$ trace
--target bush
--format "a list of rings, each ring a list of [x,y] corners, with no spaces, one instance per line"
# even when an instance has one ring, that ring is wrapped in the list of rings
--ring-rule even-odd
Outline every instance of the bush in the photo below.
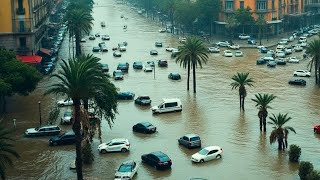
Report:
[[[94,160],[94,154],[92,152],[91,144],[87,143],[85,143],[82,148],[82,152],[83,162],[85,164],[92,164],[92,163]]]
[[[320,178],[320,172],[319,172],[315,170],[311,171],[307,176],[306,179],[309,180],[319,180]]]
[[[308,174],[309,174],[313,171],[313,167],[312,163],[303,161],[301,163],[300,161],[299,172],[299,176],[301,180],[308,180],[307,178]]]
[[[301,148],[299,146],[292,144],[294,145],[290,145],[289,152],[289,161],[292,162],[298,162],[301,154]]]

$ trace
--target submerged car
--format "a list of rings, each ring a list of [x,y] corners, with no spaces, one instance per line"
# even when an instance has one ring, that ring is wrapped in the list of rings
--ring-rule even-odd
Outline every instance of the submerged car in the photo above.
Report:
[[[308,71],[304,70],[297,70],[292,74],[295,76],[306,77],[310,77],[311,75],[312,74]]]
[[[315,124],[314,127],[314,132],[320,134],[320,125],[319,124]]]
[[[103,40],[110,40],[110,36],[108,35],[102,35],[101,38]]]
[[[119,51],[114,51],[113,56],[116,57],[121,57],[121,52]]]
[[[151,65],[146,65],[144,69],[144,72],[152,72],[153,71],[153,67],[149,66]]]
[[[107,143],[103,143],[98,146],[98,150],[100,153],[115,152],[125,152],[129,151],[130,147],[130,144],[128,139],[122,138],[115,138],[117,139],[113,139]]]
[[[152,152],[148,154],[145,154],[141,156],[142,162],[147,164],[153,167],[155,167],[155,169],[157,169],[170,168],[172,164],[172,161],[167,155],[160,151],[156,151],[158,152]]]
[[[151,105],[151,100],[149,96],[140,96],[135,100],[135,104],[147,106],[147,105]]]
[[[72,121],[72,112],[70,111],[66,111],[68,112],[65,112],[61,118],[61,124],[70,124]]]
[[[210,146],[205,148],[204,148],[198,152],[192,155],[191,160],[191,161],[195,162],[199,162],[202,163],[206,161],[209,161],[215,159],[220,159],[222,156],[223,151],[221,147],[217,146]]]
[[[294,80],[290,80],[288,83],[291,85],[296,85],[305,86],[306,85],[306,81],[302,79],[296,79]]]
[[[58,106],[72,106],[73,104],[73,100],[71,99],[67,99],[63,100],[59,100],[57,103]]]
[[[150,55],[158,55],[158,51],[154,50],[151,50],[150,53]]]
[[[134,98],[135,94],[131,92],[119,92],[117,98],[120,100],[130,100]]]
[[[32,128],[27,129],[24,134],[26,134],[24,135],[28,137],[39,136],[47,136],[58,135],[61,131],[60,127],[55,125],[50,125],[52,126],[44,126],[40,127]]]
[[[267,61],[265,59],[261,58],[257,60],[256,61],[257,66],[258,65],[262,65],[267,63]]]
[[[182,145],[188,148],[194,148],[201,147],[201,140],[199,136],[200,135],[194,134],[187,134],[183,136],[178,139],[179,146],[180,145]]]
[[[168,65],[168,64],[167,60],[159,60],[158,63],[158,67],[167,67]]]
[[[129,67],[129,63],[119,63],[117,67],[117,70],[120,70],[124,72],[128,72]]]
[[[287,57],[287,62],[290,63],[299,63],[299,59],[298,59],[295,57],[289,57],[288,59]]]
[[[100,50],[100,47],[93,47],[92,52],[100,52],[101,48]]]
[[[219,53],[220,51],[219,47],[209,47],[208,50],[209,53]]]
[[[180,74],[176,72],[173,72],[169,74],[168,77],[169,79],[174,80],[180,80],[181,78]]]
[[[155,133],[157,128],[155,126],[148,122],[140,122],[142,123],[138,123],[133,126],[132,129],[134,132],[138,132],[147,134],[151,133]]]
[[[114,80],[123,80],[123,72],[120,70],[116,70],[113,72],[113,76]]]
[[[162,45],[163,47],[162,42],[155,42],[155,46],[158,47],[162,47]]]
[[[65,145],[70,144],[74,144],[76,139],[75,133],[72,131],[65,133],[58,136],[53,136],[55,137],[50,138],[49,143],[50,146]]]
[[[126,161],[120,164],[118,168],[116,169],[115,176],[115,180],[131,180],[137,172],[138,166],[138,165],[135,161],[131,160],[127,161]]]
[[[269,62],[268,60],[267,66],[270,67],[276,67],[277,64],[275,60],[270,60]]]
[[[225,50],[224,52],[224,56],[227,57],[233,57],[233,55],[232,51],[228,50]]]
[[[286,62],[284,58],[280,58],[276,60],[277,65],[286,65]]]
[[[235,52],[235,57],[243,57],[243,52],[238,50],[236,51]]]

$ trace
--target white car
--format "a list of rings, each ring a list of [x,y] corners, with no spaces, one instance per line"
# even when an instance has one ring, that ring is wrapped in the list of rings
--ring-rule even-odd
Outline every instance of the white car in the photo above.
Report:
[[[276,47],[276,51],[281,51],[285,49],[285,46],[281,45],[279,45]]]
[[[232,44],[234,45],[231,45],[227,46],[231,49],[237,50],[241,48],[240,47],[239,45]]]
[[[285,52],[283,51],[277,51],[276,53],[276,57],[283,58],[285,57]]]
[[[57,102],[58,106],[72,106],[73,104],[73,100],[71,99],[64,99],[66,100],[61,100]]]
[[[223,151],[221,147],[217,146],[211,146],[204,148],[198,152],[192,155],[191,160],[191,161],[196,162],[198,162],[203,163],[203,162],[215,159],[220,159],[222,156]]]
[[[186,42],[186,38],[179,38],[179,42],[181,43],[185,43]]]
[[[124,162],[120,164],[118,168],[116,169],[115,176],[115,180],[131,180],[137,172],[138,166],[138,165],[135,161],[131,160]]]
[[[277,44],[281,45],[284,45],[288,44],[288,39],[281,39],[279,43]]]
[[[235,57],[242,57],[243,56],[243,52],[239,50],[238,50],[236,51],[235,52]]]
[[[221,50],[217,47],[209,47],[208,50],[209,53],[219,53],[220,51]]]
[[[230,45],[229,42],[225,41],[219,41],[221,42],[217,42],[216,45],[222,47],[228,47]]]
[[[295,40],[295,36],[291,36],[288,38],[288,42],[291,42]]]
[[[301,47],[306,47],[307,45],[307,43],[305,42],[303,42],[299,44]]]
[[[291,47],[287,47],[284,51],[286,55],[291,54],[292,54],[292,48]]]
[[[295,52],[299,52],[303,51],[303,47],[298,44],[296,46],[295,44],[294,50]]]
[[[83,38],[79,41],[82,43],[86,42],[86,40],[87,39]]]
[[[126,51],[127,47],[126,49],[126,46],[120,46],[119,49],[120,52]]]
[[[227,57],[233,57],[233,55],[232,51],[228,50],[225,50],[224,52],[224,56]]]
[[[259,49],[265,48],[266,48],[266,47],[262,45],[258,45],[257,48],[257,49],[261,50]]]
[[[152,72],[153,70],[153,69],[150,65],[146,65],[144,69],[144,72]]]
[[[169,52],[172,52],[174,50],[178,50],[178,49],[170,47],[167,47],[165,50]]]
[[[297,70],[292,74],[295,76],[306,77],[310,77],[311,75],[312,74],[308,71],[304,70]]]
[[[165,30],[167,29],[163,28],[157,31],[160,33],[165,33],[167,31]]]
[[[239,37],[239,39],[244,40],[249,39],[251,37],[248,35],[244,34],[240,34]]]
[[[289,57],[288,59],[287,57],[287,62],[290,63],[299,63],[299,59],[298,59],[295,57]]]
[[[103,143],[98,146],[98,150],[100,153],[115,152],[125,152],[129,151],[130,147],[130,143],[129,143],[128,139],[122,138],[116,138],[118,139],[113,139],[107,143]]]

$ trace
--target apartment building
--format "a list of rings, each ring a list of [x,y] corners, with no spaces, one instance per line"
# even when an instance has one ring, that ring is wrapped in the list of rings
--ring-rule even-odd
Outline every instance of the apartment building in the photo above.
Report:
[[[221,11],[219,15],[219,21],[216,21],[216,31],[219,35],[219,33],[225,33],[225,27],[227,23],[227,19],[229,16],[234,14],[237,9],[243,8],[250,7],[252,15],[256,20],[260,16],[264,17],[267,23],[269,33],[275,35],[283,32],[284,28],[284,24],[283,20],[286,15],[292,15],[297,16],[301,15],[303,9],[303,5],[302,0],[222,0],[222,4]]]
[[[46,23],[47,20],[50,2],[52,0],[0,0],[0,47],[5,48],[9,50],[15,51],[19,55],[32,55],[36,53],[41,47],[41,39],[45,36],[47,28]]]

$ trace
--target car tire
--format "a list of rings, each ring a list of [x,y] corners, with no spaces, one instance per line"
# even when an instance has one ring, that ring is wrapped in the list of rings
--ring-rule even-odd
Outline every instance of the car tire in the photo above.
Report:
[[[200,163],[203,163],[205,161],[202,159],[201,158]]]
[[[108,152],[104,149],[103,148],[100,152],[100,153],[105,154]]]
[[[215,157],[218,159],[222,158],[221,157],[221,155],[219,154]]]
[[[121,151],[122,152],[124,153],[128,151],[127,150],[126,148],[122,148]]]

